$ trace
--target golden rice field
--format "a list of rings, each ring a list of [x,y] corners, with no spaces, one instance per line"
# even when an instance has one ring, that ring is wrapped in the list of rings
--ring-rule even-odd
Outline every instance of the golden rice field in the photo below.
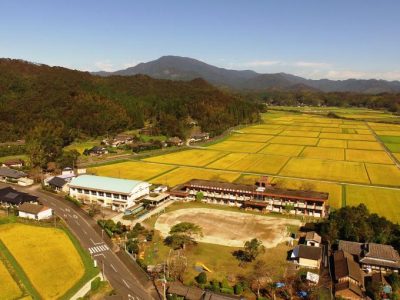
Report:
[[[228,172],[198,168],[182,167],[173,170],[172,171],[155,178],[149,181],[155,184],[161,184],[171,186],[173,186],[184,183],[192,179],[197,179],[212,180],[221,181],[232,182],[240,176],[240,173],[234,172]]]
[[[171,170],[175,168],[174,166],[145,162],[136,161],[130,161],[126,162],[123,162],[101,166],[96,166],[88,169],[88,172],[100,176],[104,176],[120,178],[128,179],[141,180],[148,180],[154,177]]]
[[[394,165],[369,164],[365,164],[372,184],[375,185],[399,186],[400,182],[400,173],[398,168]]]
[[[325,159],[334,160],[344,160],[344,149],[336,148],[313,147],[312,147],[306,147],[302,152],[300,156],[302,157],[311,158]]]
[[[266,143],[251,142],[235,141],[234,141],[227,140],[220,143],[218,143],[208,147],[210,149],[232,152],[248,152],[255,153],[259,151],[267,145]]]
[[[172,153],[153,157],[144,159],[144,161],[160,163],[174,164],[176,165],[199,166],[204,166],[219,158],[227,154],[225,152],[210,150],[206,150],[192,149],[194,150],[189,150]]]
[[[0,299],[9,300],[15,299],[19,299],[22,295],[22,292],[17,284],[2,261],[0,259]]]
[[[350,149],[346,149],[346,160],[351,161],[366,162],[370,163],[385,164],[393,164],[393,161],[385,151],[364,150]]]
[[[391,221],[400,223],[400,190],[381,188],[372,187],[354,186],[348,185],[350,186],[346,186],[346,204],[348,205],[355,206],[361,203],[365,204],[371,212],[387,217]]]
[[[10,224],[5,224],[0,226],[0,238],[26,274],[33,286],[42,297],[44,299],[55,299],[62,296],[78,282],[85,272],[84,266],[79,254],[71,241],[65,232],[59,229],[34,226],[15,223]]]
[[[348,148],[355,149],[359,149],[364,150],[362,149],[369,150],[383,150],[383,148],[379,142],[371,141],[356,141],[352,140],[347,142]]]
[[[266,147],[259,151],[259,153],[266,154],[274,154],[286,156],[292,157],[290,156],[297,156],[303,151],[304,147],[305,146],[295,145],[275,144],[270,144],[266,146]]]

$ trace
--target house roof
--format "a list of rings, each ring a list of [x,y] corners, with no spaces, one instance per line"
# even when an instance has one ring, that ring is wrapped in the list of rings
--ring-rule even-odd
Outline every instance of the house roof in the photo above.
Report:
[[[26,173],[16,170],[8,168],[9,167],[0,167],[0,176],[12,178],[17,179],[24,177],[28,176],[27,175]]]
[[[49,209],[48,207],[38,204],[29,203],[25,202],[18,207],[18,210],[24,212],[32,214],[36,214],[35,215],[43,211],[45,211]]]
[[[295,248],[298,248],[297,253],[298,257],[312,260],[318,260],[320,259],[322,254],[322,250],[320,247],[316,247],[304,245],[299,245]]]
[[[334,268],[335,278],[337,281],[341,278],[347,277],[348,276],[360,283],[363,283],[361,270],[358,264],[356,263],[351,255],[342,250],[341,250],[334,252]]]
[[[314,231],[311,231],[306,233],[306,238],[305,236],[306,241],[314,241],[320,243],[321,243],[321,236],[319,235]]]
[[[197,179],[193,179],[183,185],[185,187],[200,187],[218,190],[229,191],[233,192],[238,191],[245,192],[250,194],[271,196],[284,197],[301,200],[310,200],[321,201],[323,202],[327,200],[329,195],[328,193],[324,193],[312,191],[306,191],[286,189],[281,189],[270,186],[265,188],[263,192],[256,192],[256,185],[252,185],[233,183],[208,180]]]
[[[246,299],[241,296],[235,295],[224,294],[213,292],[207,291],[204,297],[204,300],[232,300],[232,299],[236,300],[241,299]]]
[[[56,176],[54,177],[48,181],[48,184],[60,188],[64,187],[65,184],[67,184],[67,181],[64,179],[60,177]]]
[[[38,198],[38,197],[17,191],[10,187],[5,187],[7,188],[0,189],[0,202],[9,204],[13,205],[17,205],[21,204],[25,202],[36,202]]]
[[[142,181],[122,179],[115,178],[91,175],[80,175],[80,176],[73,178],[70,183],[70,187],[96,190],[109,192],[113,192],[125,194],[129,194],[138,186],[142,184],[151,185],[146,182]]]
[[[340,240],[339,243],[338,248],[339,250],[343,250],[349,254],[358,256],[361,254],[362,250],[362,246],[363,244],[361,243],[349,241]]]
[[[344,282],[335,284],[335,290],[336,292],[340,292],[346,290],[348,290],[361,297],[363,294],[361,288],[355,284],[351,282],[347,281],[348,282]]]
[[[168,289],[168,293],[171,294],[176,294],[177,296],[181,296],[188,300],[201,300],[204,293],[205,292],[201,289],[196,287],[186,286],[179,282],[174,282],[169,285]]]
[[[24,164],[24,160],[20,159],[14,159],[12,160],[8,160],[3,162],[4,165],[12,166],[13,165]]]
[[[383,259],[393,261],[398,261],[400,260],[399,253],[390,245],[379,244],[373,243],[368,243],[366,248],[365,257],[372,258]]]

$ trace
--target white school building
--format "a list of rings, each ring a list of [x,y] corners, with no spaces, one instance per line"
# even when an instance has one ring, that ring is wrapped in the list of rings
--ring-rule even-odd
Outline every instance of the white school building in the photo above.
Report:
[[[108,207],[114,210],[122,211],[134,205],[136,200],[141,197],[149,194],[149,188],[152,184],[142,181],[131,180],[100,176],[88,175],[80,175],[80,176],[73,178],[69,184],[69,195],[85,203],[96,203],[100,204],[104,207]]]

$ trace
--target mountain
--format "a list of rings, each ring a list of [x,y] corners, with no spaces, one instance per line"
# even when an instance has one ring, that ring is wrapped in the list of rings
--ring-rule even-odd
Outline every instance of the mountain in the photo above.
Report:
[[[230,70],[213,66],[192,58],[176,56],[164,56],[156,60],[145,63],[141,63],[136,66],[114,72],[94,72],[93,74],[100,76],[109,76],[114,75],[127,76],[141,74],[147,75],[154,78],[176,80],[190,80],[200,77],[214,85],[226,87],[233,89],[242,90],[261,91],[271,89],[294,90],[300,88],[305,89],[318,90],[324,92],[350,92],[375,94],[385,92],[393,93],[400,92],[400,81],[389,81],[372,79],[368,80],[356,79],[338,80],[338,81],[326,79],[315,80],[307,79],[289,74],[284,73],[262,74],[249,70]]]

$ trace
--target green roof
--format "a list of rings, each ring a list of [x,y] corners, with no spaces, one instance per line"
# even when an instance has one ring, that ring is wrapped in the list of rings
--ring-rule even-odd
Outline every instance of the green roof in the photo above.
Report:
[[[115,178],[91,175],[80,175],[80,176],[73,178],[70,183],[70,186],[79,187],[87,189],[108,191],[121,193],[128,194],[137,186],[147,182],[141,181]]]

